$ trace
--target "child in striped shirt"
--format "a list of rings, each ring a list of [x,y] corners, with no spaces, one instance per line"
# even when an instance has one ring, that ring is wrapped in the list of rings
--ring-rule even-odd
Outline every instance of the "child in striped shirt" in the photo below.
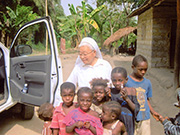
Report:
[[[162,124],[163,124],[164,128],[165,135],[180,135],[180,111],[175,117],[175,118],[164,117],[160,115],[159,119]],[[174,104],[176,107],[180,108],[180,90],[178,90],[177,97],[178,103]]]
[[[53,135],[68,135],[70,134],[66,133],[66,126],[67,125],[63,124],[63,121],[66,115],[72,110],[76,108],[77,104],[73,102],[75,94],[75,85],[73,83],[69,82],[66,82],[62,84],[60,88],[61,94],[62,99],[63,101],[55,110],[53,114],[53,120],[52,118],[51,128],[53,131]]]

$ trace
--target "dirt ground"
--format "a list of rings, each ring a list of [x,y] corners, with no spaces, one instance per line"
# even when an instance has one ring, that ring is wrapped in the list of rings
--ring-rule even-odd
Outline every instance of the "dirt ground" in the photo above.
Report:
[[[177,115],[178,109],[173,106],[172,104],[177,101],[174,92],[175,91],[171,88],[167,88],[163,87],[168,84],[170,80],[174,80],[173,79],[171,75],[166,75],[167,71],[157,69],[150,69],[147,73],[146,77],[151,80],[153,89],[153,97],[151,102],[154,109],[159,113],[164,116],[169,116],[174,117],[176,113]],[[35,110],[35,114],[32,120],[24,121],[18,116],[17,115],[13,115],[7,112],[0,114],[0,135],[40,135],[43,123],[40,119],[38,119],[36,112],[37,108],[36,106]],[[131,61],[133,57],[134,56],[118,55],[112,57],[108,55],[103,55],[104,56],[102,57],[111,63],[112,67],[119,66],[125,67],[127,69],[128,73],[131,73]],[[77,54],[62,54],[64,55],[60,55],[63,67],[63,73],[64,81],[65,81],[71,72],[74,66],[75,61],[77,57]],[[160,122],[155,121],[152,117],[151,119],[151,127],[152,135],[163,135],[163,127]],[[161,82],[162,79],[163,81],[165,77],[164,83]]]

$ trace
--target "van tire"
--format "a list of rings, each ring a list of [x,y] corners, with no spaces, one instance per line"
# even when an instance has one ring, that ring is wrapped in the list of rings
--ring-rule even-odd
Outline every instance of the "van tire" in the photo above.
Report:
[[[21,116],[24,120],[28,120],[32,119],[32,118],[34,114],[34,107],[32,106],[30,106],[22,104]]]

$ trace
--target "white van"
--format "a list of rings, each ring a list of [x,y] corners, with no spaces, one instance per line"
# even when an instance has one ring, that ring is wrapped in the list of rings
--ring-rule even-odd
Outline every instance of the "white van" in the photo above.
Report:
[[[38,106],[46,102],[52,103],[56,106],[61,101],[60,94],[60,86],[63,81],[62,74],[62,68],[60,59],[58,57],[58,52],[56,39],[52,23],[50,17],[42,17],[44,18],[37,19],[27,23],[20,28],[17,33],[11,45],[10,49],[8,49],[0,42],[0,113],[8,109],[13,107],[16,112],[21,112],[21,116],[25,119],[31,119],[34,113],[34,105]]]

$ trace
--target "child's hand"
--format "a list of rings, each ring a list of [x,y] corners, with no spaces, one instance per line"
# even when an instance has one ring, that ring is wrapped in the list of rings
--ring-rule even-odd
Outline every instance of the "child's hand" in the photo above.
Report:
[[[105,88],[105,89],[107,96],[111,97],[111,89],[108,87]]]
[[[163,116],[159,115],[159,121],[162,123],[165,119]]]
[[[166,119],[170,121],[170,118],[166,116],[166,117],[163,118]]]
[[[122,88],[120,93],[121,93],[123,99],[126,100],[128,98],[128,94],[126,88]]]
[[[84,126],[84,122],[80,121],[76,122],[76,127],[79,128],[83,127]]]
[[[155,112],[152,114],[152,115],[156,121],[160,121],[160,117],[163,117],[161,115]]]
[[[85,128],[89,129],[91,126],[90,122],[86,121],[88,122],[84,122],[84,126]]]

